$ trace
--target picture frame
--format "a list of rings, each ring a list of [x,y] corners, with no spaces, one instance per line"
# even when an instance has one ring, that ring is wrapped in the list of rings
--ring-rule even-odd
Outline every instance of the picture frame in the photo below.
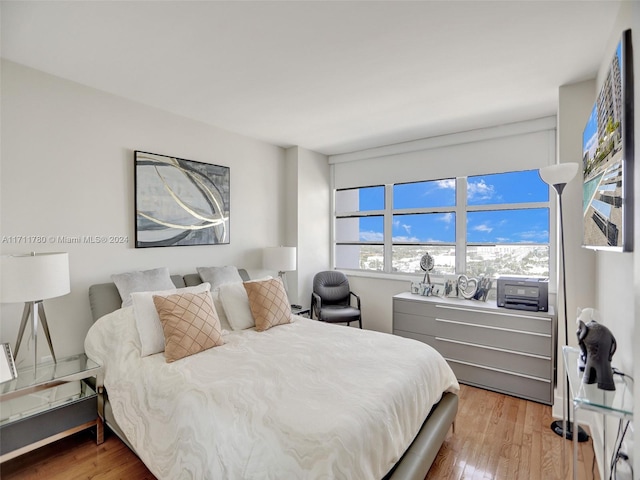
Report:
[[[457,281],[457,275],[444,275],[443,297],[452,298],[457,298],[459,295],[459,291]]]
[[[634,191],[633,187],[634,167],[634,111],[633,70],[631,39],[631,30],[624,31],[613,55],[608,58],[607,71],[583,132],[583,246],[590,249],[629,252],[633,250],[633,241]]]
[[[16,379],[18,375],[13,356],[10,344],[8,343],[1,343],[0,362],[0,383],[7,382]]]
[[[135,248],[230,244],[230,167],[205,163],[136,150],[134,156],[135,212]]]

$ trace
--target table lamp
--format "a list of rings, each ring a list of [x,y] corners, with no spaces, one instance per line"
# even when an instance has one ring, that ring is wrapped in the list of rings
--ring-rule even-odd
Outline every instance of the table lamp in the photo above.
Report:
[[[278,247],[268,247],[263,250],[263,267],[268,270],[278,271],[278,274],[282,280],[286,290],[288,290],[285,275],[287,271],[293,271],[297,269],[296,254],[296,247],[289,247],[282,246]]]
[[[57,364],[44,308],[43,300],[64,295],[70,292],[69,262],[67,253],[34,253],[28,254],[1,255],[1,278],[0,303],[25,303],[21,322],[18,333],[14,355],[16,359],[27,323],[30,321],[34,346],[34,369],[37,364],[37,340],[38,318],[41,322],[53,359]]]

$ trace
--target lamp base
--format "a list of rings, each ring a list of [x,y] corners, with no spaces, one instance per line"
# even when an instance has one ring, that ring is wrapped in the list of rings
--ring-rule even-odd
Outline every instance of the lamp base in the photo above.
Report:
[[[573,440],[573,436],[574,432],[573,430],[574,426],[572,422],[566,422],[567,430],[565,433],[563,426],[563,420],[555,420],[550,426],[553,432],[559,436],[562,436],[569,440]],[[584,429],[578,425],[576,435],[577,433],[577,442],[585,442],[589,440],[589,436]]]

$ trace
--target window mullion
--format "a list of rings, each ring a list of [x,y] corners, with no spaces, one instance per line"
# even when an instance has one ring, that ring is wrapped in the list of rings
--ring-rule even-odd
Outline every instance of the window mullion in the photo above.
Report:
[[[455,269],[456,273],[465,273],[466,269],[466,244],[467,214],[466,210],[467,206],[467,177],[456,177],[456,250]]]
[[[393,185],[388,183],[385,187],[385,199],[384,222],[384,272],[392,272],[392,262],[393,250],[392,239],[393,217]]]

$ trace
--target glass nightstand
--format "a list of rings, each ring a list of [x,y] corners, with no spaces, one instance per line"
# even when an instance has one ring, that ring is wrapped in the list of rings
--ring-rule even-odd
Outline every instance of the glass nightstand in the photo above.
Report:
[[[579,370],[578,365],[580,350],[572,347],[563,346],[563,359],[569,382],[571,398],[573,402],[573,421],[577,425],[577,410],[590,410],[606,416],[614,416],[626,421],[633,421],[633,381],[626,376],[614,375],[615,391],[610,391],[599,389],[596,384],[587,384],[582,381],[583,373]],[[578,448],[577,435],[573,435],[573,478],[577,479],[577,460]],[[608,462],[604,460],[605,466],[605,478],[608,478]],[[606,459],[604,452],[602,459]]]
[[[18,377],[10,381],[0,384],[0,463],[79,431],[96,426],[96,443],[101,444],[104,438],[103,423],[103,370],[101,366],[87,358],[84,353],[60,359],[55,363],[40,364],[35,368],[31,366],[18,370]],[[90,385],[87,379],[94,379],[94,383]]]

